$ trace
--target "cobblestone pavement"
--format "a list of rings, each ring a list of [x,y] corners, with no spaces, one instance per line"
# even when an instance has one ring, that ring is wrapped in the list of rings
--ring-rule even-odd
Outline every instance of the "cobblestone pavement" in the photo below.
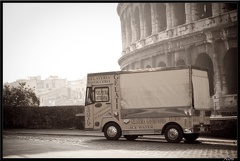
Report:
[[[3,134],[3,158],[217,158],[228,159],[232,160],[237,157],[237,143],[228,143],[201,141],[202,142],[197,141],[193,143],[187,143],[183,141],[177,144],[173,143],[169,143],[165,140],[153,139],[147,139],[141,138],[134,141],[128,141],[122,137],[117,141],[111,141],[107,140],[103,137],[85,136],[69,136],[47,135],[19,134]]]

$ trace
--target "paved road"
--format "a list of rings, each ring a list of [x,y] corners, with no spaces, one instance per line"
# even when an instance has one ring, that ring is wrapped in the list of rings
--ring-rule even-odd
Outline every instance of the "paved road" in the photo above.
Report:
[[[102,137],[104,136],[102,132],[94,131],[87,131],[76,129],[4,129],[3,132],[3,134],[37,134],[46,135],[44,134],[51,135],[58,135],[65,136],[63,135],[72,136],[91,136]],[[203,136],[199,135],[201,136],[196,140],[201,141],[217,142],[230,143],[237,143],[237,140],[232,138],[226,137],[217,137],[207,136]],[[144,135],[143,138],[152,138],[165,140],[164,136],[162,135]]]
[[[144,137],[140,138],[135,141],[128,141],[122,137],[117,141],[109,141],[105,139],[101,133],[88,133],[77,130],[68,130],[64,131],[60,130],[25,130],[25,132],[20,130],[10,131],[3,131],[3,158],[220,158],[224,159],[227,158],[231,160],[237,157],[237,147],[236,140],[222,139],[200,138],[194,143],[187,143],[183,141],[177,144],[169,143],[162,137]]]

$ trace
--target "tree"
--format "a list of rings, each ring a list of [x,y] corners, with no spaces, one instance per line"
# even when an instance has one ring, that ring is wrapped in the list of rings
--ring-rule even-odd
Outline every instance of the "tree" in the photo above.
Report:
[[[3,92],[3,106],[38,106],[40,105],[40,101],[38,97],[36,95],[33,89],[31,88],[25,87],[26,83],[24,81],[23,83],[19,83],[19,86],[17,87],[10,86],[8,85],[4,85]]]

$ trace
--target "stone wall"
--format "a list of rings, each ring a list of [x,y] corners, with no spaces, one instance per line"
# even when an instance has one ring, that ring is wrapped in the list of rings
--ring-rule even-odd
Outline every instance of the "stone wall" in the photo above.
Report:
[[[16,128],[49,129],[84,129],[84,106],[63,106],[29,107],[10,107],[12,106],[5,107],[4,105],[2,113],[3,128]],[[82,113],[82,116],[78,116],[81,115]]]

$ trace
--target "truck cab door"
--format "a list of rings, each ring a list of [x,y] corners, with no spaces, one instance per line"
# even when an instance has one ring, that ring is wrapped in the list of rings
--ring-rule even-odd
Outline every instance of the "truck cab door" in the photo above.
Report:
[[[85,128],[86,130],[90,129],[89,130],[95,129],[94,130],[102,128],[100,126],[100,125],[104,116],[105,117],[111,116],[112,111],[111,108],[111,85],[97,85],[95,86],[94,86],[87,88],[86,95],[85,115]]]
[[[87,87],[86,91],[85,106],[84,112],[85,114],[85,130],[93,130],[93,112],[94,108],[92,107],[94,107],[93,92],[92,87]]]

